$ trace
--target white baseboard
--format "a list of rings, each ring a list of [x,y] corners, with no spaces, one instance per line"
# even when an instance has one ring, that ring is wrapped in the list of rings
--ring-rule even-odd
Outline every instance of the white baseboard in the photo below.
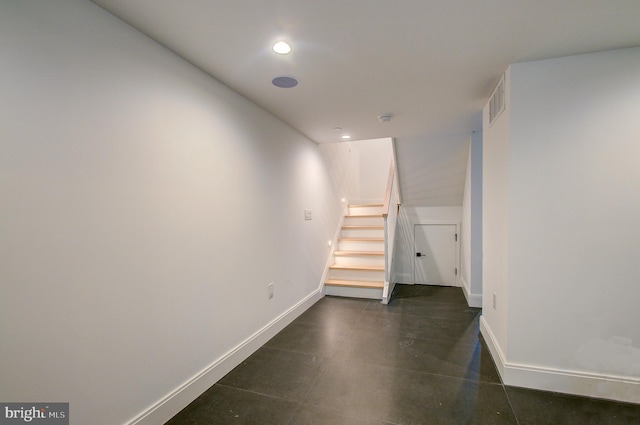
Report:
[[[482,308],[482,294],[473,294],[469,293],[469,290],[464,279],[461,279],[461,286],[463,290],[464,295],[467,301],[469,307],[480,308]]]
[[[480,316],[480,331],[486,343],[490,353],[498,370],[500,377],[504,380],[505,370],[505,366],[506,362],[504,354],[501,349],[493,333],[486,322],[484,316]]]
[[[215,361],[133,419],[126,425],[152,425],[163,424],[184,408],[262,346],[285,327],[315,303],[322,298],[321,287],[273,320],[240,344]]]
[[[549,368],[523,364],[512,363],[507,361],[484,317],[480,318],[480,329],[495,362],[502,380],[505,385],[535,389],[624,402],[640,404],[640,378],[612,376],[601,374]]]
[[[391,300],[391,296],[395,287],[396,283],[392,281],[393,282],[385,282],[385,289],[383,293],[382,303],[384,304],[388,304]]]

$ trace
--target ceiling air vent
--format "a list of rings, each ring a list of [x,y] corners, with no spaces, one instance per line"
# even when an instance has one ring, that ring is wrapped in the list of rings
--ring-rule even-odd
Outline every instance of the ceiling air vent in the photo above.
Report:
[[[489,103],[489,124],[492,125],[498,118],[505,109],[505,102],[504,79],[504,73],[499,81],[490,98]]]

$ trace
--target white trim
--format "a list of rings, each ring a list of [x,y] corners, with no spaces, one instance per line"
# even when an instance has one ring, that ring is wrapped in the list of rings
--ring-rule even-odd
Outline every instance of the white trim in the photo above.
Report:
[[[490,353],[498,370],[500,376],[504,379],[505,368],[506,362],[504,354],[501,349],[493,333],[489,327],[483,315],[480,318],[480,331],[485,340]]]
[[[321,288],[319,288],[292,307],[283,313],[238,345],[216,360],[161,399],[127,423],[127,425],[154,425],[166,422],[213,385],[257,350],[305,311],[322,298]]]
[[[469,307],[482,308],[482,294],[473,294],[469,293],[469,289],[464,279],[461,274],[460,280],[462,289],[463,289],[463,293],[467,301]]]
[[[640,403],[640,379],[636,378],[583,372],[508,362],[484,318],[480,318],[480,329],[495,362],[502,380],[505,385],[535,389],[624,402],[635,403]]]
[[[384,286],[385,284],[385,288],[383,294],[386,293],[387,295],[382,297],[382,301],[381,299],[382,304],[387,304],[390,302],[392,294],[396,284],[394,281],[390,280],[391,281],[385,281]]]

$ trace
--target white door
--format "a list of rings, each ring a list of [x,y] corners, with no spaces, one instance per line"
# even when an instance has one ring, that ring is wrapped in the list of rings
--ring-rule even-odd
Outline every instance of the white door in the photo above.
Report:
[[[414,265],[414,278],[416,284],[442,285],[445,286],[456,286],[456,274],[457,276],[456,262],[457,226],[454,224],[415,224],[414,229],[415,252]]]

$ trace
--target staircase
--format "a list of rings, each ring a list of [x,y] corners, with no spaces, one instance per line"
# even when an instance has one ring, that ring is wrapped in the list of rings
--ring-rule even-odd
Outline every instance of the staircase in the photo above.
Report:
[[[347,214],[345,215],[336,249],[333,254],[333,264],[329,266],[327,277],[324,286],[326,295],[376,299],[382,299],[385,275],[384,233],[383,204],[372,204],[370,205],[349,205]]]

